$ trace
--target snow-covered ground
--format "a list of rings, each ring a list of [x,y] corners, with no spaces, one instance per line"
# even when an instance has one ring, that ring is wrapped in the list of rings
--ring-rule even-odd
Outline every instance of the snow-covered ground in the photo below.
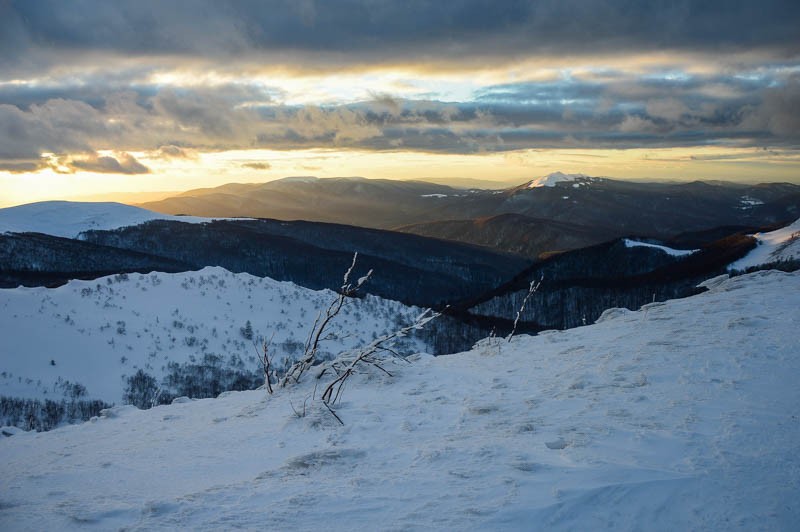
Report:
[[[92,202],[46,201],[0,209],[0,232],[35,232],[68,238],[76,238],[82,232],[89,230],[108,230],[140,224],[153,220],[171,220],[189,223],[205,223],[213,219],[187,216],[170,216],[140,208],[113,202]]]
[[[116,275],[89,281],[72,281],[58,288],[21,288],[0,290],[0,396],[61,400],[65,381],[86,386],[89,398],[120,404],[127,377],[141,369],[160,380],[171,363],[202,362],[204,355],[211,354],[222,357],[225,365],[233,357],[240,357],[246,369],[259,370],[253,343],[241,333],[250,321],[253,338],[270,338],[276,365],[286,356],[297,356],[302,349],[318,311],[323,311],[336,296],[330,291],[313,291],[288,282],[280,282],[243,273],[235,274],[219,267],[208,267],[196,272]],[[331,325],[338,338],[323,343],[322,350],[332,354],[367,342],[412,320],[420,310],[372,296],[351,301]]]
[[[691,298],[647,305],[640,311],[610,310],[595,325],[512,340],[485,340],[470,352],[445,357],[415,356],[412,364],[387,365],[393,376],[378,372],[358,375],[348,386],[337,411],[346,424],[341,425],[311,396],[318,381],[312,378],[269,397],[262,391],[227,394],[223,397],[143,410],[116,408],[97,421],[43,433],[27,433],[0,440],[0,530],[120,529],[133,530],[214,530],[240,528],[256,530],[532,530],[793,530],[800,521],[800,342],[798,338],[800,273],[763,272],[709,283],[710,291]]]
[[[624,243],[626,247],[648,247],[658,249],[672,256],[685,256],[696,252],[698,250],[680,250],[661,245],[628,239],[624,239]]]
[[[728,269],[732,271],[742,271],[748,268],[785,260],[800,259],[800,218],[790,225],[774,231],[765,233],[757,233],[753,236],[758,240],[758,246],[743,258],[730,264]]]
[[[578,187],[589,182],[592,178],[584,174],[565,174],[561,172],[554,172],[544,176],[533,180],[528,183],[528,188],[549,187],[555,187],[557,183],[574,182],[573,186],[577,188]]]

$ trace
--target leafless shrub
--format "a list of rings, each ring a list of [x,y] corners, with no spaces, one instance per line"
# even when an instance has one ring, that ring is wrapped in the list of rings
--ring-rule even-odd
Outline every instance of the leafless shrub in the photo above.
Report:
[[[263,342],[262,349],[259,353],[258,347],[254,341],[253,345],[258,359],[262,368],[264,376],[264,385],[270,395],[273,394],[273,390],[271,382],[276,376],[274,371],[272,368],[272,356],[270,356],[270,348],[274,335],[274,331],[272,336],[271,336],[269,341],[265,340]]]
[[[358,255],[355,253],[351,264],[343,276],[343,283],[336,297],[330,304],[323,315],[318,313],[305,344],[302,356],[288,368],[279,382],[280,388],[299,383],[302,375],[312,367],[318,366],[312,399],[316,398],[317,388],[325,375],[334,374],[333,379],[325,385],[320,400],[326,408],[339,423],[345,424],[334,409],[334,405],[340,400],[344,386],[350,377],[363,369],[374,368],[389,376],[393,375],[384,366],[393,359],[407,362],[394,348],[395,341],[406,336],[413,331],[421,329],[428,323],[442,314],[428,309],[422,313],[410,324],[375,339],[364,347],[342,352],[333,360],[323,363],[318,358],[320,343],[335,336],[329,330],[330,324],[373,274],[372,270],[353,283],[350,279],[355,267]],[[274,391],[270,382],[276,377],[276,373],[272,368],[272,359],[269,353],[270,341],[264,343],[261,351],[254,345],[265,375],[265,386],[270,395]],[[306,416],[307,397],[301,410],[290,404],[295,415],[300,418]]]
[[[373,367],[390,376],[393,375],[383,366],[387,360],[393,358],[405,361],[405,359],[392,348],[393,341],[399,338],[407,336],[411,331],[421,329],[432,320],[438,317],[440,313],[435,313],[428,309],[418,316],[412,324],[380,337],[374,340],[365,347],[340,354],[337,358],[328,364],[324,365],[316,377],[321,378],[330,371],[334,372],[336,376],[325,388],[321,396],[321,400],[335,418],[343,424],[333,407],[339,401],[346,381],[363,366]]]
[[[331,303],[325,312],[324,318],[319,312],[315,320],[304,349],[304,355],[290,367],[280,382],[280,386],[284,387],[291,383],[298,383],[302,375],[311,367],[317,363],[317,356],[321,342],[328,339],[330,332],[328,328],[332,321],[347,303],[369,279],[373,273],[371,269],[365,276],[358,279],[354,284],[350,282],[350,277],[355,267],[358,255],[356,252],[351,265],[345,273],[343,279],[343,283],[337,297]]]

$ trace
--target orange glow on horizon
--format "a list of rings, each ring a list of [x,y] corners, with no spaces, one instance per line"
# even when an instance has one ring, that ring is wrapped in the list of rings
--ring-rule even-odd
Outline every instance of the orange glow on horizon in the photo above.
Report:
[[[705,147],[691,148],[605,150],[555,149],[469,155],[437,154],[403,151],[391,152],[321,149],[286,151],[262,150],[240,150],[200,153],[195,157],[182,159],[162,159],[154,152],[131,152],[137,159],[151,169],[151,173],[136,175],[108,174],[81,171],[69,174],[58,173],[49,168],[30,173],[0,172],[0,207],[47,200],[82,198],[103,195],[113,198],[115,193],[148,193],[182,191],[198,188],[214,187],[233,182],[265,182],[294,175],[311,175],[323,178],[349,176],[394,179],[477,179],[497,182],[499,187],[518,184],[554,171],[581,173],[596,176],[640,180],[724,180],[746,182],[800,182],[797,170],[800,153],[738,148]]]

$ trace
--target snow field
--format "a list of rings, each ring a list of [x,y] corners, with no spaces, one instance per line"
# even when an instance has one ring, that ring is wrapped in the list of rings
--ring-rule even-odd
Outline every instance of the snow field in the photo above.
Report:
[[[784,260],[800,259],[800,218],[790,225],[774,231],[765,233],[757,233],[753,236],[758,240],[758,246],[747,255],[738,261],[732,263],[727,267],[731,271],[743,271],[749,268]]]
[[[661,245],[644,242],[628,239],[624,239],[624,243],[626,247],[646,247],[658,249],[669,255],[678,257],[693,254],[699,250],[684,250],[676,249]]]
[[[280,282],[243,273],[235,274],[219,267],[208,267],[196,272],[114,275],[90,281],[72,281],[56,289],[24,288],[0,290],[0,396],[60,399],[65,381],[86,386],[89,398],[120,404],[126,378],[141,369],[161,381],[169,363],[202,362],[205,355],[221,356],[224,364],[237,357],[247,369],[259,371],[253,339],[260,346],[263,339],[270,340],[275,365],[300,354],[317,312],[323,311],[335,297],[334,292],[309,290],[288,282]],[[333,337],[322,344],[321,350],[331,356],[342,350],[356,347],[413,320],[421,310],[372,296],[350,301],[332,325]],[[243,334],[249,320],[252,328],[253,340]],[[412,350],[423,347],[412,342]]]
[[[349,383],[337,411],[346,424],[342,426],[314,399],[315,378],[267,397],[263,391],[229,393],[218,399],[194,401],[142,411],[119,406],[96,421],[43,433],[23,433],[0,441],[0,526],[3,530],[84,528],[142,530],[196,529],[355,530],[475,529],[638,530],[790,530],[800,519],[800,426],[796,405],[800,404],[800,345],[796,333],[800,273],[761,272],[707,283],[711,290],[696,297],[647,305],[640,311],[609,310],[595,325],[511,340],[483,340],[470,352],[435,358],[422,354],[388,366],[393,377],[379,372],[361,373]]]

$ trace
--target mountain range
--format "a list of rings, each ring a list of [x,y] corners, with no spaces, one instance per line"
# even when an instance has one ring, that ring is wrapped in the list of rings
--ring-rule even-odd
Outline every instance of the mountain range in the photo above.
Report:
[[[639,183],[556,172],[503,190],[456,188],[437,183],[346,178],[295,177],[262,184],[230,184],[211,189],[194,190],[147,206],[162,212],[112,203],[45,202],[0,210],[0,286],[56,286],[72,279],[89,279],[116,273],[181,272],[214,266],[295,283],[311,289],[337,289],[355,251],[359,256],[354,275],[375,271],[366,292],[408,304],[444,309],[452,321],[448,333],[429,341],[437,354],[463,348],[492,330],[508,331],[532,281],[544,281],[520,317],[522,329],[569,328],[597,318],[609,305],[636,308],[647,302],[689,295],[703,278],[721,273],[734,261],[743,261],[759,240],[748,235],[775,229],[800,217],[800,186],[784,183],[745,185],[721,182]],[[663,249],[698,250],[692,254],[668,253]]]
[[[446,242],[416,235],[336,224],[247,219],[219,219],[170,216],[120,204],[103,203],[44,202],[0,210],[0,286],[55,286],[73,279],[91,279],[112,273],[148,273],[153,270],[171,272],[197,270],[207,266],[221,266],[233,272],[243,272],[298,284],[313,289],[338,289],[356,251],[359,255],[354,273],[360,276],[373,269],[374,274],[366,290],[373,294],[414,305],[437,306],[479,294],[505,281],[526,267],[529,262],[519,257],[457,242]]]
[[[140,204],[144,208],[167,214],[222,217],[237,216],[327,222],[401,231],[484,246],[534,259],[544,254],[578,248],[625,236],[667,239],[684,232],[710,230],[717,227],[735,225],[755,229],[773,224],[789,223],[800,216],[800,186],[786,183],[747,185],[724,182],[659,183],[625,181],[556,172],[515,187],[499,190],[457,188],[435,183],[356,178],[335,178],[293,177],[261,184],[231,184],[211,189],[193,190],[165,200]]]

